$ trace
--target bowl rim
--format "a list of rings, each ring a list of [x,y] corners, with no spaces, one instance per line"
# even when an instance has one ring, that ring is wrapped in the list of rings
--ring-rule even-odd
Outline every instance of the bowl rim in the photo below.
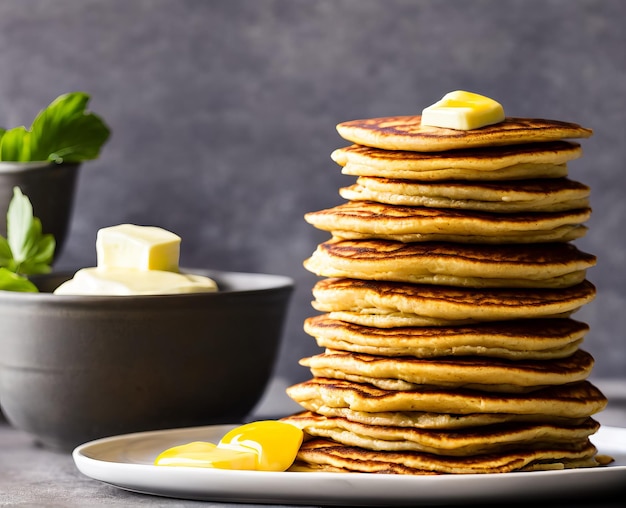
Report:
[[[83,164],[80,162],[65,162],[59,163],[52,161],[0,161],[0,174],[14,174],[32,172],[43,169],[50,170],[57,167],[61,167],[65,168],[70,167],[75,167],[77,168]]]
[[[247,272],[185,267],[180,267],[180,273],[190,273],[207,276],[217,281],[218,291],[212,291],[192,293],[137,295],[56,295],[49,291],[27,292],[0,290],[0,301],[26,301],[35,303],[50,302],[83,302],[87,303],[108,302],[122,302],[137,301],[144,302],[160,300],[200,298],[220,298],[220,295],[242,295],[287,290],[292,291],[295,286],[295,279],[286,275],[256,272]],[[32,276],[31,280],[35,283],[53,278],[64,280],[71,278],[77,270],[63,270]],[[243,289],[219,289],[220,283],[231,279],[237,281],[251,279],[257,282],[249,288]]]

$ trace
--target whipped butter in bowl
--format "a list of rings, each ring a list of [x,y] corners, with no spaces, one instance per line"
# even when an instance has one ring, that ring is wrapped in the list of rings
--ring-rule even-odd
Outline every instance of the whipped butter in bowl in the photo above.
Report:
[[[217,291],[217,284],[210,278],[202,275],[181,273],[179,269],[179,261],[181,237],[159,227],[122,224],[98,230],[96,244],[97,266],[80,269],[75,273],[73,278],[60,285],[53,293],[60,295],[110,295],[115,296],[187,293]]]

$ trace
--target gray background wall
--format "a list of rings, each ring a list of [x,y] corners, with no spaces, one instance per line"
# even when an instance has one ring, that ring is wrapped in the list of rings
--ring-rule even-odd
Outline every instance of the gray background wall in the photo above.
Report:
[[[276,373],[290,383],[310,377],[307,370],[297,365],[298,358],[319,351],[302,329],[303,318],[312,314],[310,289],[317,279],[302,268],[302,262],[327,235],[304,223],[304,213],[341,203],[336,189],[354,180],[341,174],[329,157],[332,150],[346,144],[335,132],[337,122],[358,118],[417,113],[452,89],[468,89],[498,99],[509,115],[549,118],[577,122],[594,129],[596,135],[583,142],[585,157],[570,164],[570,176],[591,186],[593,212],[589,234],[576,245],[598,256],[598,264],[588,275],[598,288],[598,298],[576,315],[593,327],[585,346],[596,358],[595,377],[617,377],[626,374],[626,291],[624,222],[626,173],[626,3],[621,0],[229,0],[1,0],[0,5],[0,125],[12,126],[30,122],[38,110],[59,94],[82,89],[92,94],[91,108],[105,118],[114,131],[99,160],[86,164],[81,174],[70,237],[56,268],[71,269],[95,264],[95,234],[99,228],[124,222],[158,225],[182,235],[183,266],[286,274],[297,282]]]

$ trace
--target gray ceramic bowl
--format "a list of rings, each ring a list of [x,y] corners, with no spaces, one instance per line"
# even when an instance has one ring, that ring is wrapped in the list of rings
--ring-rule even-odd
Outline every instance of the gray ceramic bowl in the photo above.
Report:
[[[272,373],[293,285],[292,279],[282,276],[187,269],[184,271],[211,276],[219,284],[219,292],[177,295],[106,297],[53,295],[49,293],[72,274],[47,275],[34,280],[43,292],[39,293],[0,292],[0,403],[7,420],[15,427],[31,434],[44,445],[67,450],[92,439],[129,432],[240,421],[252,410],[261,397]]]

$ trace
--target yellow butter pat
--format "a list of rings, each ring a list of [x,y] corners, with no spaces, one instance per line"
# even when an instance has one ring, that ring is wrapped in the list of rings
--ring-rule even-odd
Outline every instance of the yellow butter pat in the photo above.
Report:
[[[265,420],[250,423],[237,427],[226,433],[216,445],[209,442],[196,441],[167,449],[158,455],[153,464],[159,466],[210,467],[226,469],[233,469],[267,471],[285,471],[293,464],[303,439],[303,431],[289,423],[271,420]]]
[[[98,231],[96,242],[97,264],[98,268],[131,268],[141,270],[156,270],[178,272],[181,238],[177,235],[162,228],[150,226],[141,226],[130,224],[123,224],[110,227],[103,228]]]
[[[221,448],[212,443],[208,442],[196,441],[167,449],[158,455],[153,464],[159,466],[194,467],[216,468],[221,469],[256,470],[257,458],[256,453],[250,451]]]
[[[256,469],[266,471],[284,471],[289,468],[294,461],[303,439],[303,431],[295,426],[285,422],[270,420],[250,422],[226,433],[218,443],[218,447],[239,450],[247,450],[255,453],[257,460]]]
[[[448,93],[440,100],[422,111],[421,124],[425,126],[430,126],[461,130],[471,130],[505,121],[505,114],[502,105],[496,101],[488,97],[465,91],[459,90]]]

